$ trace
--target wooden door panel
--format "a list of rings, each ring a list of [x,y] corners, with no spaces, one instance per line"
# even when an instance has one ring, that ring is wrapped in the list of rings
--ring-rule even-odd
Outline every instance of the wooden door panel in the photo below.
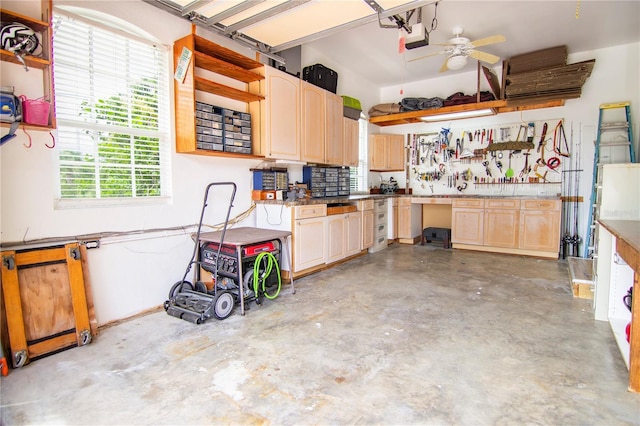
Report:
[[[21,367],[30,360],[66,348],[90,343],[92,338],[79,244],[71,243],[64,246],[50,248],[2,252],[2,291],[12,363],[13,367]]]
[[[75,323],[71,293],[68,283],[69,279],[66,264],[58,264],[33,267],[18,270],[18,279],[20,283],[20,296],[25,327],[25,334],[27,341],[34,341],[75,327]]]

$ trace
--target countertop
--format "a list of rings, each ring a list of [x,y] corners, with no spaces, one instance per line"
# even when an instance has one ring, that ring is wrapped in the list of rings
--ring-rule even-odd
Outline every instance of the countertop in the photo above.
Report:
[[[289,206],[320,204],[326,204],[356,202],[362,200],[388,198],[397,198],[406,197],[422,199],[447,198],[447,199],[460,198],[500,199],[508,198],[517,199],[551,199],[553,200],[561,198],[558,196],[529,196],[487,195],[471,194],[467,195],[463,194],[445,195],[425,195],[399,194],[392,193],[388,194],[357,194],[346,197],[316,198],[312,198],[298,199],[294,201],[272,200],[255,200],[259,204],[274,204],[279,205],[283,204]]]

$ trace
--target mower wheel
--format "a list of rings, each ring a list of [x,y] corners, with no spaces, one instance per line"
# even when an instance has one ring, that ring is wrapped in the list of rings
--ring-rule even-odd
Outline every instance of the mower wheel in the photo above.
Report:
[[[177,281],[171,288],[169,294],[169,299],[175,298],[177,294],[183,291],[188,290],[193,291],[194,287],[193,286],[190,282],[186,281]]]
[[[214,305],[214,315],[218,320],[222,320],[227,318],[231,313],[235,304],[235,300],[234,296],[231,292],[225,291],[220,291],[214,299],[213,303]]]
[[[207,289],[206,285],[202,282],[201,281],[197,281],[195,284],[195,291],[202,293],[207,293]]]

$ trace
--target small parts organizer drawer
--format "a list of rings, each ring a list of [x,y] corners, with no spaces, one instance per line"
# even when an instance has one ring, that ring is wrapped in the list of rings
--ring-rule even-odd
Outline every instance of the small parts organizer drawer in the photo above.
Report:
[[[295,219],[300,219],[317,217],[326,216],[327,214],[327,204],[313,204],[311,205],[298,206],[294,209]]]

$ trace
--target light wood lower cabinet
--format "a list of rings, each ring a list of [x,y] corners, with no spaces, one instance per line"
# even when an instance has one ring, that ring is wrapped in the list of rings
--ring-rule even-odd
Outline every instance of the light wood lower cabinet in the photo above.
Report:
[[[294,272],[301,271],[325,263],[325,254],[326,250],[325,241],[325,230],[326,216],[295,220],[293,236],[294,246]]]
[[[527,250],[544,251],[559,253],[560,240],[560,224],[561,204],[561,200],[523,200],[520,213],[521,229],[521,233],[519,241],[519,248]]]
[[[452,222],[451,239],[452,243],[457,243],[475,245],[483,245],[484,241],[484,199],[454,199],[452,202]]]
[[[359,212],[327,216],[325,231],[327,248],[325,263],[331,263],[336,262],[345,258],[359,253],[362,239],[361,228],[361,216]]]
[[[490,246],[512,248],[517,248],[519,244],[520,216],[520,200],[492,200],[485,201],[484,220],[484,233],[483,244]]]
[[[454,248],[538,256],[552,258],[557,258],[559,252],[561,201],[557,199],[452,199],[452,223],[451,238]]]

